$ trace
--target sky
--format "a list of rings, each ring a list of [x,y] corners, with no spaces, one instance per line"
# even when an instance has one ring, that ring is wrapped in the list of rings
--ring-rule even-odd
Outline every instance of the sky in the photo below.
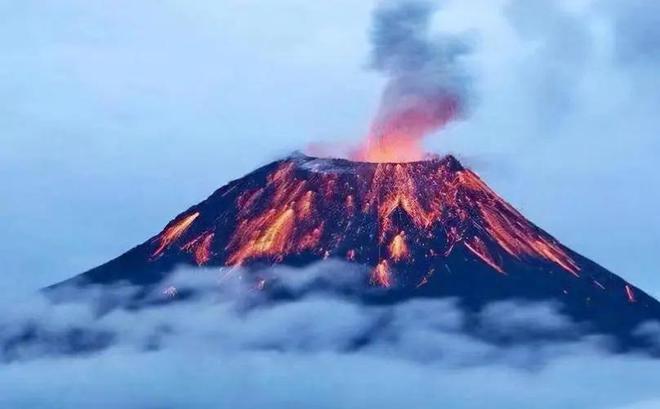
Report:
[[[207,197],[213,190],[261,165],[317,142],[359,141],[366,134],[387,78],[369,68],[371,16],[378,2],[338,0],[333,2],[233,0],[220,1],[10,1],[0,1],[0,131],[0,175],[2,179],[0,258],[4,261],[0,289],[27,292],[78,273],[113,258],[159,231],[175,214]],[[659,148],[660,79],[656,74],[660,63],[659,6],[649,1],[444,0],[433,18],[433,33],[462,36],[472,47],[466,64],[471,80],[470,102],[465,116],[426,139],[429,151],[455,154],[533,221],[571,247],[654,294],[660,296],[660,277],[655,266],[660,236],[659,192],[660,174],[655,164]]]
[[[370,26],[379,1],[147,0],[0,0],[0,292],[0,342],[33,322],[42,325],[46,340],[63,336],[73,323],[89,331],[106,331],[116,338],[111,347],[97,354],[65,360],[40,343],[20,353],[23,360],[0,371],[0,404],[37,409],[58,400],[65,407],[192,407],[362,407],[436,407],[439,399],[456,408],[483,407],[483,400],[473,399],[475,382],[493,407],[554,408],[574,404],[593,409],[642,409],[658,407],[658,363],[638,356],[610,356],[597,338],[568,345],[493,351],[493,347],[457,334],[450,323],[462,320],[449,300],[432,305],[403,304],[386,311],[366,310],[330,296],[311,294],[292,304],[240,315],[231,304],[214,302],[210,295],[172,310],[118,311],[96,321],[87,306],[57,306],[30,298],[36,289],[70,277],[117,256],[160,231],[171,218],[225,184],[260,166],[315,143],[357,143],[367,134],[388,79],[370,65]],[[470,96],[462,117],[425,139],[429,152],[453,153],[531,220],[567,245],[659,298],[660,278],[656,268],[660,239],[660,170],[655,166],[660,149],[660,3],[646,0],[440,0],[432,25],[434,35],[460,37],[470,48],[465,64]],[[540,322],[571,326],[549,306],[493,305],[483,323],[493,331]],[[356,332],[378,322],[385,313],[401,338],[387,334],[364,355],[345,354],[340,347]],[[514,323],[494,319],[502,310]],[[307,342],[291,335],[303,329]],[[540,360],[545,364],[530,368],[525,363]],[[494,352],[508,362],[490,360]]]

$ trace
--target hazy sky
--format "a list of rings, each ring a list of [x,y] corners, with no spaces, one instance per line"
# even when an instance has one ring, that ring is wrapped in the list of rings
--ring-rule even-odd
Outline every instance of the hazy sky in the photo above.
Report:
[[[21,293],[69,277],[114,257],[156,233],[172,216],[209,195],[214,189],[264,163],[317,141],[358,140],[367,130],[385,79],[368,68],[369,28],[375,1],[243,0],[203,1],[151,0],[86,1],[0,0],[0,189],[0,261],[0,291]],[[465,35],[474,47],[468,64],[473,80],[469,116],[427,140],[430,151],[454,152],[523,213],[564,243],[659,297],[660,277],[656,268],[660,244],[660,171],[655,163],[660,152],[660,3],[649,0],[601,1],[447,0],[434,20],[435,31]]]

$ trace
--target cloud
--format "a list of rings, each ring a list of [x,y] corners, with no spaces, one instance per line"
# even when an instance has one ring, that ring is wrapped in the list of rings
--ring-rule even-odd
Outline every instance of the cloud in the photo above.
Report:
[[[75,292],[75,301],[52,303],[41,298],[6,307],[0,321],[0,345],[5,362],[0,373],[0,406],[30,408],[57,407],[154,408],[270,407],[275,408],[399,407],[434,408],[440,403],[455,408],[501,407],[552,408],[577,405],[583,408],[615,408],[660,399],[655,382],[660,374],[659,362],[635,355],[611,355],[602,345],[602,340],[586,337],[576,340],[538,339],[504,346],[463,331],[467,317],[452,299],[418,299],[391,305],[371,305],[352,300],[341,287],[358,274],[342,263],[324,263],[304,269],[275,269],[264,272],[270,289],[288,290],[289,298],[272,297],[240,279],[244,272],[232,269],[233,278],[218,285],[218,271],[180,271],[166,286],[177,285],[180,299],[170,303],[159,287],[136,308],[134,289],[127,287]],[[511,333],[532,325],[546,332],[572,325],[550,304],[497,303],[481,312],[478,325],[486,332]],[[97,347],[72,356],[71,350],[52,347],[76,339],[65,336],[78,329],[77,345],[93,344]],[[34,329],[25,347],[8,347],[8,341],[27,326]],[[338,287],[320,289],[319,280],[333,272],[344,279]]]
[[[564,9],[559,2],[552,0],[541,0],[532,2],[521,0],[513,0],[508,5],[505,11],[511,25],[521,38],[527,51],[527,61],[522,65],[524,82],[529,88],[528,92],[532,95],[540,125],[545,131],[552,130],[573,110],[578,102],[581,78],[585,75],[593,45],[588,26],[579,16]]]
[[[609,7],[607,11],[611,13],[614,23],[616,51],[619,58],[623,61],[629,63],[647,63],[655,65],[660,64],[660,3],[641,0],[632,0],[625,2],[607,2]]]

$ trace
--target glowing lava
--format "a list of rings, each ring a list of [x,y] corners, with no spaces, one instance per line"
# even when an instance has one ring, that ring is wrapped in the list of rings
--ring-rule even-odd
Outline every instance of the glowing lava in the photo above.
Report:
[[[465,242],[465,246],[473,253],[483,260],[484,262],[495,270],[501,273],[504,273],[504,271],[498,264],[490,253],[487,247],[484,243],[480,238],[475,236],[470,240]]]
[[[206,232],[192,241],[182,247],[183,250],[191,252],[194,254],[195,261],[199,266],[206,264],[212,257],[211,246],[214,237],[214,233]]]
[[[413,297],[452,297],[476,309],[495,301],[512,299],[557,301],[580,320],[589,319],[610,332],[612,325],[620,325],[622,330],[634,329],[638,324],[660,316],[660,303],[631,284],[564,246],[548,233],[536,226],[489,188],[477,174],[465,168],[453,157],[402,163],[377,163],[313,158],[297,155],[265,166],[220,188],[207,199],[180,214],[157,235],[123,255],[76,278],[83,284],[111,283],[125,281],[141,285],[167,286],[165,279],[180,266],[202,266],[220,273],[219,281],[240,280],[268,295],[290,297],[277,274],[298,274],[298,268],[333,258],[343,263],[327,261],[317,271],[324,275],[313,281],[313,286],[340,285],[341,295],[363,297],[370,303],[395,302]],[[165,299],[185,297],[182,286],[180,291],[169,287],[161,294]],[[349,287],[336,269],[344,269],[355,276]],[[274,264],[297,267],[274,272],[267,267]]]
[[[380,286],[381,287],[388,288],[392,285],[391,281],[390,270],[389,266],[386,260],[383,260],[376,266],[372,273],[370,282],[374,285]]]
[[[459,102],[457,98],[447,95],[437,101],[411,101],[406,105],[392,108],[387,106],[381,107],[381,111],[363,145],[351,155],[351,159],[368,162],[385,163],[404,163],[424,160],[428,156],[423,146],[423,138],[442,127],[456,116]]]
[[[568,273],[566,280],[582,281],[601,292],[623,291],[629,303],[639,302],[634,288],[627,284],[615,285],[605,277],[590,275],[572,253],[551,236],[531,223],[487,186],[476,173],[464,168],[452,157],[415,162],[393,163],[378,163],[325,160],[305,157],[286,160],[265,168],[259,176],[243,186],[231,184],[213,196],[228,204],[220,213],[208,214],[208,207],[198,207],[179,216],[150,242],[151,261],[156,262],[164,253],[187,254],[191,263],[199,265],[246,266],[251,264],[302,263],[336,257],[351,262],[371,265],[368,281],[374,286],[388,288],[393,286],[393,265],[397,272],[397,287],[421,288],[443,279],[438,271],[445,270],[451,274],[450,264],[459,259],[485,274],[495,273],[503,280],[518,278],[520,265],[534,265],[535,272],[526,274]],[[202,214],[214,223],[196,223]]]
[[[195,212],[176,222],[165,230],[157,239],[159,244],[155,251],[152,254],[152,258],[157,258],[174,242],[184,233],[199,216],[200,212]]]
[[[397,262],[409,258],[409,253],[408,248],[405,241],[403,232],[396,235],[389,247],[390,256],[393,260]]]
[[[542,259],[555,264],[578,278],[580,268],[556,241],[532,225],[484,184],[475,173],[461,168],[455,160],[406,163],[361,164],[360,173],[348,175],[340,173],[317,173],[311,179],[303,176],[291,162],[285,162],[266,177],[267,187],[240,195],[237,200],[238,215],[237,226],[226,248],[229,253],[226,264],[233,265],[260,258],[277,261],[293,255],[311,252],[326,257],[332,254],[346,254],[350,261],[360,256],[360,249],[345,248],[344,242],[351,241],[350,227],[358,225],[358,218],[377,217],[377,247],[384,246],[391,262],[410,261],[409,239],[403,232],[413,230],[412,238],[419,245],[430,248],[429,254],[449,256],[460,244],[498,273],[506,272],[499,260],[504,252],[516,258]],[[327,236],[327,223],[338,224],[346,227]],[[378,260],[380,276],[384,278],[387,265]],[[433,244],[435,236],[445,237],[444,242]],[[374,280],[381,284],[390,281],[383,279]],[[479,230],[471,233],[475,225]]]

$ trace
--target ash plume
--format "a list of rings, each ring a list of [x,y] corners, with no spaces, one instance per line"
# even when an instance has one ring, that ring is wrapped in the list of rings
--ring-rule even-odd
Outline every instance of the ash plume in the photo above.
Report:
[[[358,158],[377,161],[381,159],[406,160],[418,160],[424,156],[421,144],[424,137],[466,112],[468,90],[470,81],[462,60],[470,51],[470,45],[461,37],[446,35],[434,35],[431,31],[431,19],[437,7],[429,2],[421,0],[403,0],[399,1],[383,1],[374,13],[371,34],[372,50],[370,68],[384,74],[388,78],[376,116],[372,124],[367,144],[358,154]]]

